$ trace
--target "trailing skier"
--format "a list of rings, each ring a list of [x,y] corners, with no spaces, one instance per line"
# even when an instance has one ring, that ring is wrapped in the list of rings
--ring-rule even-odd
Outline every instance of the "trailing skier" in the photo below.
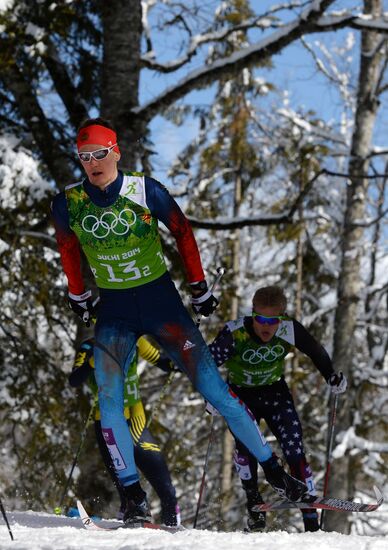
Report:
[[[302,428],[290,391],[284,377],[285,357],[294,347],[309,357],[329,385],[333,393],[338,394],[346,390],[347,382],[343,373],[335,373],[329,356],[326,351],[300,323],[286,315],[287,301],[283,290],[275,285],[258,289],[253,298],[252,315],[228,322],[223,328],[209,347],[218,366],[225,365],[231,390],[245,403],[258,423],[263,418],[279,443],[292,475],[306,484],[310,494],[316,495],[312,471],[306,459],[303,445]],[[246,494],[248,515],[248,530],[264,530],[266,521],[265,512],[251,510],[263,501],[258,489],[257,460],[239,439],[235,437],[236,443],[234,462]],[[314,508],[302,510],[305,531],[317,531],[319,527],[317,512]]]
[[[136,464],[155,491],[161,501],[161,522],[168,526],[176,526],[180,524],[180,513],[175,491],[168,468],[160,448],[146,426],[146,417],[140,394],[139,381],[137,370],[139,356],[143,359],[156,366],[165,372],[171,372],[173,365],[169,359],[161,354],[146,338],[140,336],[136,346],[136,352],[128,369],[124,384],[124,414],[129,428],[128,437],[132,437],[134,445],[134,456]],[[70,386],[77,387],[87,381],[93,393],[97,394],[97,386],[94,371],[94,339],[90,338],[82,343],[77,351],[72,371],[69,377]],[[97,402],[94,412],[94,424],[96,439],[101,456],[119,495],[121,504],[117,519],[123,519],[127,506],[127,500],[125,491],[117,475],[101,429],[101,413]]]

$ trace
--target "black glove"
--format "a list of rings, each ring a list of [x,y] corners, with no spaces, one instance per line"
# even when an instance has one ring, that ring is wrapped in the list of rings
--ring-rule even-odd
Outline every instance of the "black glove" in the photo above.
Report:
[[[76,355],[73,365],[72,371],[68,378],[69,382],[72,387],[77,387],[84,383],[89,377],[94,367],[93,355],[94,345],[94,339],[88,339],[83,342],[78,349]]]
[[[68,304],[70,308],[73,312],[77,314],[86,325],[88,328],[92,319],[96,314],[96,308],[93,302],[92,298],[92,294],[90,290],[80,295],[76,295],[69,292],[68,297]]]
[[[177,370],[171,360],[167,356],[163,355],[162,354],[156,363],[156,366],[162,370],[164,372],[169,373],[174,370]]]
[[[347,387],[347,380],[344,374],[340,371],[337,375],[337,373],[333,373],[330,377],[328,381],[328,385],[329,385],[333,394],[340,394],[345,392]]]
[[[214,312],[217,307],[219,303],[218,301],[208,289],[206,281],[199,281],[201,282],[190,284],[193,294],[191,300],[192,308],[195,313],[207,317]]]

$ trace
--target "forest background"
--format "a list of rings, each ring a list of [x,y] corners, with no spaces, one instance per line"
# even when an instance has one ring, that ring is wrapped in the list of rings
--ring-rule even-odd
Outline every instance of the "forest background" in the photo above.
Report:
[[[141,170],[164,182],[193,223],[209,283],[214,279],[218,265],[227,269],[217,293],[221,303],[216,313],[200,325],[209,342],[226,320],[248,313],[255,288],[268,284],[281,284],[289,299],[288,313],[298,318],[328,349],[336,369],[345,372],[350,386],[339,402],[329,493],[338,497],[372,498],[372,484],[380,485],[388,498],[386,458],[388,450],[388,404],[387,319],[388,315],[387,182],[388,170],[387,109],[388,15],[381,0],[324,0],[279,2],[236,0],[226,1],[84,0],[50,1],[0,0],[0,365],[0,488],[9,506],[18,509],[51,510],[58,504],[90,407],[91,397],[86,388],[74,392],[67,383],[76,345],[89,334],[66,306],[67,286],[61,268],[49,212],[50,199],[60,190],[81,177],[73,143],[78,125],[87,117],[99,114],[111,120],[118,131],[123,169]],[[192,523],[211,425],[200,396],[193,392],[186,378],[176,373],[150,427],[162,446],[173,476],[185,523]],[[286,374],[304,427],[305,446],[316,477],[317,489],[322,492],[331,401],[324,381],[308,359],[296,353],[288,359]],[[233,443],[222,419],[215,419],[215,438],[209,463],[207,493],[198,526],[230,530],[243,528],[244,497],[232,465]],[[114,515],[118,507],[117,497],[103,468],[90,428],[65,503],[69,504],[77,494],[96,511]],[[375,517],[327,514],[324,528],[345,532],[388,531],[386,513]],[[166,375],[142,364],[141,392],[149,412],[158,400]],[[188,305],[188,293],[179,256],[167,231],[161,226],[165,252],[175,281]],[[300,531],[302,521],[297,513],[270,517],[271,526]],[[150,490],[154,512],[158,513],[158,502]],[[273,494],[263,487],[264,496]]]

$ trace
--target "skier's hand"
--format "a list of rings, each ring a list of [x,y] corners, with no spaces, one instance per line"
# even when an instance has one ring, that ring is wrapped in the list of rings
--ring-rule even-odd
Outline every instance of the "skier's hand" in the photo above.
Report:
[[[156,366],[166,373],[170,373],[170,372],[178,370],[177,368],[171,360],[167,356],[162,354],[156,363]]]
[[[70,308],[73,312],[77,314],[86,325],[88,328],[93,317],[96,315],[96,309],[95,304],[92,299],[92,294],[90,290],[80,295],[76,295],[69,292],[68,297],[68,304]]]
[[[330,377],[328,381],[328,385],[329,385],[333,394],[341,394],[345,392],[347,387],[347,380],[344,374],[340,371],[337,375],[337,373],[333,373]]]
[[[72,387],[77,387],[84,383],[89,377],[94,367],[93,351],[94,349],[94,339],[88,339],[83,342],[78,349],[76,355],[73,365],[72,371],[68,378],[69,382]]]
[[[206,404],[205,410],[207,413],[213,416],[220,416],[220,414],[218,410],[214,407],[207,401],[205,401],[205,406]]]
[[[215,310],[219,303],[208,288],[206,281],[202,281],[197,283],[191,284],[192,295],[191,302],[193,310],[196,314],[202,315],[206,317],[210,316]]]

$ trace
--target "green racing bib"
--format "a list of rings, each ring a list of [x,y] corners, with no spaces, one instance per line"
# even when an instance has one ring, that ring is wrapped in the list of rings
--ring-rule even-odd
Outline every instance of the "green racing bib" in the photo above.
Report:
[[[244,318],[226,323],[231,331],[234,343],[235,351],[232,357],[225,362],[225,366],[228,371],[228,378],[231,383],[243,387],[252,387],[272,384],[280,379],[284,373],[284,359],[293,346],[293,328],[292,321],[282,321],[276,333],[270,341],[266,343],[257,342],[251,338],[244,326]]]
[[[84,190],[82,182],[69,186],[65,190],[68,208],[70,226],[76,235],[85,254],[96,281],[97,286],[101,288],[120,289],[135,287],[154,280],[165,273],[166,267],[158,230],[158,220],[152,216],[146,202],[144,176],[128,172],[124,177],[120,193],[114,204],[108,207],[101,207],[94,204]]]

